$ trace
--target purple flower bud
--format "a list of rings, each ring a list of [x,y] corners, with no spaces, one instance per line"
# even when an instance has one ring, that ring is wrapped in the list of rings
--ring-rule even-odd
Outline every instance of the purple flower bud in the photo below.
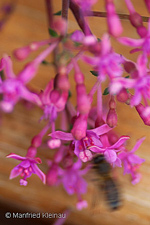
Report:
[[[23,60],[27,58],[31,52],[38,50],[39,48],[40,47],[47,44],[51,42],[50,38],[49,40],[40,41],[38,42],[34,42],[27,46],[20,48],[16,49],[14,52],[14,56],[19,60]]]
[[[137,111],[144,123],[146,125],[150,126],[150,111],[149,107],[144,107],[141,103],[139,104],[135,107]]]
[[[127,102],[128,98],[129,100],[129,95],[126,89],[124,88],[120,89],[122,90],[117,94],[117,100],[121,102],[125,102],[123,103]]]
[[[117,37],[119,37],[123,31],[123,29],[119,18],[117,14],[116,15],[115,7],[113,1],[114,0],[106,0],[106,6],[107,16],[107,20],[109,32],[112,36]]]
[[[15,50],[14,52],[14,56],[19,60],[23,60],[27,58],[31,52],[31,48],[30,50],[29,46],[21,48]]]
[[[84,38],[84,35],[82,31],[78,30],[76,30],[76,31],[72,33],[71,38],[73,41],[78,42],[82,42]]]
[[[86,116],[80,115],[76,120],[71,131],[71,132],[73,136],[76,140],[80,140],[86,136],[87,124],[87,119],[84,117]]]
[[[130,61],[125,61],[123,65],[124,65],[124,68],[127,73],[132,73],[135,69],[136,71],[136,68],[135,63],[134,63]]]
[[[135,12],[133,13],[131,13],[129,17],[130,21],[133,26],[137,28],[143,25],[142,17],[141,17],[139,13]]]
[[[84,84],[80,84],[79,86],[78,84],[76,88],[77,92],[77,107],[78,111],[82,114],[86,114],[89,113],[89,112],[91,105],[88,97],[86,93],[86,89]]]
[[[116,107],[116,103],[114,99],[112,98],[109,102],[109,108],[111,109],[115,109]]]
[[[115,109],[110,109],[108,113],[106,121],[109,126],[113,128],[114,127],[117,125],[117,114]]]

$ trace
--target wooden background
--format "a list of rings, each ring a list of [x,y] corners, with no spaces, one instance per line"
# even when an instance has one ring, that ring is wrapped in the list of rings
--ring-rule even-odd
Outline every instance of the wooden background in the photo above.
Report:
[[[39,109],[35,108],[31,110],[25,110],[23,106],[19,103],[12,114],[3,115],[3,120],[0,129],[0,216],[2,224],[12,224],[13,220],[5,218],[4,214],[7,212],[44,212],[59,213],[69,208],[72,210],[65,224],[80,225],[87,225],[89,224],[98,225],[102,224],[107,225],[125,224],[136,225],[150,225],[150,151],[150,127],[145,126],[133,108],[119,104],[117,106],[119,121],[117,130],[120,135],[131,135],[132,139],[128,142],[129,150],[133,147],[137,139],[146,136],[146,139],[138,151],[138,155],[147,160],[140,169],[143,177],[140,183],[134,186],[131,184],[129,176],[121,176],[122,170],[118,172],[118,178],[120,181],[124,200],[122,208],[118,211],[114,212],[110,212],[106,206],[100,195],[100,204],[94,209],[89,208],[80,212],[75,209],[76,198],[72,196],[68,196],[62,187],[52,187],[44,186],[37,176],[32,175],[30,179],[27,187],[19,186],[19,178],[10,181],[9,176],[11,169],[17,165],[17,161],[12,159],[6,159],[5,156],[11,152],[24,156],[33,136],[39,132],[45,123],[37,123],[42,113]],[[12,56],[13,50],[18,47],[24,46],[33,41],[40,40],[48,38],[47,25],[47,21],[44,2],[43,0],[18,0],[16,8],[4,28],[0,34],[0,58],[5,53]],[[41,65],[37,75],[31,82],[31,86],[38,90],[43,89],[53,73],[53,69],[43,65]],[[104,18],[92,18],[90,21],[91,29],[96,36],[101,37],[102,33],[106,30],[106,23]],[[111,40],[116,51],[124,54],[128,57],[136,61],[137,54],[129,55],[129,48],[120,46],[113,40]],[[52,152],[41,148],[38,155],[44,161],[40,168],[45,172],[47,171],[46,158],[51,158]],[[127,20],[122,22],[124,29],[124,34],[134,38],[138,38],[135,31]],[[37,224],[50,224],[54,221],[51,219],[46,219],[39,222],[39,219],[31,220],[27,219],[21,220],[14,221],[18,224],[30,224],[34,222]],[[144,16],[149,16],[142,0],[134,0],[133,2],[136,9]],[[29,59],[22,63],[18,62],[13,58],[15,74],[21,69],[25,62],[33,59],[37,53],[33,53]],[[117,11],[121,13],[128,13],[123,0],[116,0]],[[97,198],[97,194],[90,183],[88,193],[84,198],[91,202],[94,194]],[[72,31],[78,27],[71,13],[69,13],[69,31]],[[61,0],[54,1],[54,10],[55,12],[61,9]],[[95,8],[97,10],[104,11],[104,2],[99,0]],[[88,74],[86,80],[88,84],[88,90],[90,90],[90,84],[96,80]],[[87,67],[82,67],[82,71],[88,73]]]

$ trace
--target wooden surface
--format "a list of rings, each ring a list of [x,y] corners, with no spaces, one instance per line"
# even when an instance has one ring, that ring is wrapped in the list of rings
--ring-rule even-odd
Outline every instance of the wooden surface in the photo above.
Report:
[[[134,225],[150,225],[150,152],[149,148],[150,144],[150,127],[145,126],[137,114],[135,110],[121,104],[117,105],[119,124],[116,130],[121,135],[131,135],[131,140],[127,143],[130,149],[133,147],[137,139],[146,135],[146,139],[138,151],[138,155],[147,160],[140,169],[143,177],[140,183],[134,186],[131,184],[129,176],[121,176],[122,170],[118,171],[118,178],[120,181],[124,200],[123,207],[118,211],[110,213],[100,195],[99,207],[93,210],[90,206],[89,209],[79,212],[72,206],[76,203],[76,198],[72,196],[68,196],[65,192],[62,187],[52,187],[44,186],[40,180],[34,175],[29,179],[29,183],[27,187],[19,186],[19,178],[10,181],[9,176],[11,169],[18,164],[14,159],[6,159],[5,156],[11,152],[22,155],[25,155],[27,149],[33,136],[39,132],[45,123],[37,123],[42,113],[39,109],[35,108],[25,111],[23,106],[19,103],[12,114],[3,115],[3,121],[0,130],[0,215],[4,224],[11,224],[11,220],[5,219],[4,213],[8,211],[12,212],[16,211],[23,212],[61,212],[71,207],[72,211],[65,224],[80,225],[98,225],[102,224],[107,225],[125,224]],[[18,47],[24,46],[33,41],[45,39],[48,37],[44,0],[18,0],[17,7],[1,33],[0,34],[0,57],[5,53],[12,55],[13,50]],[[53,69],[41,65],[37,77],[32,80],[31,86],[39,90],[44,87],[51,76]],[[106,24],[105,19],[93,18],[90,22],[93,31],[99,38],[106,29]],[[47,171],[46,158],[51,158],[52,152],[42,148],[41,147],[38,156],[42,158],[43,164],[39,167],[45,172]],[[123,21],[124,31],[124,35],[128,35],[137,39],[136,33],[128,21]],[[134,0],[136,9],[144,16],[148,15],[142,0]],[[137,55],[129,56],[128,52],[129,48],[120,46],[112,40],[114,46],[117,52],[122,52],[128,57],[136,59]],[[84,198],[91,202],[94,194],[97,198],[97,194],[90,183],[88,194]],[[118,12],[127,13],[127,10],[122,0],[116,1]],[[71,31],[78,28],[70,12],[69,17],[69,30]],[[13,57],[14,69],[16,73],[22,68],[23,63],[17,62]],[[60,1],[56,0],[54,7],[55,11],[60,10],[61,6]],[[104,10],[103,1],[99,1],[96,8],[102,11]],[[52,220],[46,219],[40,223],[51,224]],[[94,82],[94,78],[89,77],[85,80],[90,81],[88,84]],[[17,220],[16,224],[22,224],[24,220]],[[83,72],[87,72],[87,68],[82,67]],[[25,224],[30,224],[29,220],[25,220]],[[35,57],[36,53],[30,57],[30,60]],[[89,91],[91,86],[87,86]]]

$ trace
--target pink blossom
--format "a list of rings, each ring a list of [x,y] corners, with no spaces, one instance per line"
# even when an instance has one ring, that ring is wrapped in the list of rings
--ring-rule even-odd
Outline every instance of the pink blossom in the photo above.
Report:
[[[0,93],[4,95],[3,96],[1,103],[0,101],[0,106],[3,111],[7,112],[11,112],[13,109],[16,103],[22,98],[29,101],[38,104],[36,105],[40,105],[40,100],[37,94],[35,93],[30,92],[25,85],[25,84],[20,78],[20,76],[16,77],[13,72],[12,67],[12,63],[11,58],[5,55],[1,60],[1,71],[3,68],[6,78],[6,79],[0,83]]]
[[[90,148],[91,152],[94,148],[95,150],[95,152],[99,153],[104,154],[105,157],[107,161],[115,166],[121,167],[121,161],[118,157],[117,153],[122,151],[123,149],[124,151],[124,143],[131,137],[127,136],[121,136],[117,141],[117,142],[111,145],[110,146],[109,140],[107,134],[103,135],[101,135],[100,138],[101,143],[102,143],[101,147],[97,146],[91,146]]]
[[[105,134],[106,133],[112,129],[106,124],[103,125],[94,129],[88,130],[87,130],[85,135],[82,139],[78,140],[74,139],[73,135],[71,133],[67,133],[60,131],[56,131],[49,135],[52,136],[55,138],[68,141],[73,141],[75,147],[74,149],[74,153],[84,162],[88,161],[92,159],[92,152],[97,152],[100,150],[97,150],[103,148],[101,141],[99,139],[99,135]],[[91,147],[92,145],[92,149]]]
[[[88,63],[92,65],[96,68],[97,68],[98,74],[98,78],[100,81],[104,81],[106,79],[106,75],[108,75],[110,79],[111,80],[122,75],[123,71],[122,64],[124,61],[123,57],[120,55],[114,52],[112,49],[110,41],[110,38],[108,34],[104,34],[101,41],[101,51],[99,55],[99,56],[92,57],[86,56],[81,57]]]
[[[149,18],[148,27],[147,33],[143,38],[139,39],[134,39],[126,37],[122,37],[118,38],[118,41],[124,45],[130,46],[132,47],[136,47],[137,50],[141,51],[147,55],[149,56],[150,54],[150,20]]]
[[[66,102],[68,98],[68,91],[62,91],[61,93],[57,90],[54,89],[54,81],[52,78],[49,83],[47,85],[45,89],[40,93],[41,105],[42,105],[41,108],[42,108],[44,113],[41,119],[49,119],[50,122],[55,121],[57,117],[57,113],[63,110],[65,106]]]
[[[109,33],[115,37],[119,37],[123,31],[123,30],[119,17],[116,12],[115,10],[114,1],[112,0],[105,0],[106,4],[107,18],[108,27]]]
[[[12,179],[20,175],[23,178],[20,181],[20,185],[22,185],[26,186],[28,182],[25,180],[32,175],[32,173],[36,174],[42,181],[45,185],[45,174],[38,168],[36,164],[40,164],[42,163],[40,158],[31,158],[27,156],[26,157],[22,157],[13,153],[9,153],[11,154],[7,155],[7,158],[13,158],[17,160],[21,161],[21,163],[12,169],[11,173],[10,174],[10,179]]]
[[[140,138],[142,139],[139,139],[133,148],[130,152],[126,150],[122,152],[118,155],[119,158],[119,160],[120,158],[124,165],[124,174],[131,174],[132,178],[132,184],[135,184],[139,182],[141,177],[142,176],[138,173],[137,172],[138,167],[146,160],[140,158],[140,157],[134,154],[136,150],[140,147],[141,143],[146,139],[144,138]]]

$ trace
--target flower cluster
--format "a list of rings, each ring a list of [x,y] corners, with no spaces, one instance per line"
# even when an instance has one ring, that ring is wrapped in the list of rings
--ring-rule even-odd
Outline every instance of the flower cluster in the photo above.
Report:
[[[22,162],[11,170],[10,179],[20,175],[21,177],[20,184],[26,186],[28,178],[34,173],[45,183],[50,186],[62,184],[69,195],[76,194],[78,200],[76,206],[78,210],[87,207],[87,203],[82,196],[87,190],[87,183],[83,176],[89,171],[92,159],[98,154],[102,154],[113,169],[115,167],[124,167],[124,174],[131,174],[132,185],[140,181],[141,176],[138,170],[139,166],[145,161],[134,153],[138,149],[145,138],[139,139],[131,151],[127,151],[127,141],[131,137],[124,135],[118,137],[114,130],[117,126],[118,119],[116,106],[117,101],[128,104],[129,107],[134,107],[145,124],[150,126],[150,106],[147,104],[150,99],[150,70],[148,65],[148,61],[150,54],[150,19],[148,23],[148,28],[144,27],[142,17],[135,10],[130,0],[125,1],[130,14],[129,19],[131,23],[139,35],[139,39],[135,40],[128,37],[121,37],[123,29],[118,15],[113,0],[105,0],[107,15],[108,32],[104,33],[99,40],[91,32],[88,21],[88,15],[93,16],[92,6],[98,1],[94,0],[70,0],[70,8],[82,30],[77,30],[72,33],[67,33],[67,25],[66,14],[62,11],[62,17],[53,18],[51,22],[49,31],[50,35],[50,39],[34,42],[26,46],[15,50],[13,55],[19,60],[24,60],[34,51],[39,50],[41,46],[46,47],[33,61],[29,63],[16,75],[13,70],[11,57],[4,55],[0,61],[0,92],[1,96],[0,105],[0,110],[6,113],[11,113],[18,102],[23,99],[39,107],[41,111],[41,116],[38,120],[46,120],[46,125],[37,135],[32,138],[30,146],[25,157],[20,156],[13,153],[9,154],[6,158],[13,158]],[[36,75],[41,63],[55,66],[56,73],[48,82],[44,90],[37,92],[32,91],[29,87],[29,83]],[[54,151],[54,155],[52,159],[48,161],[48,171],[45,175],[36,165],[41,163],[41,159],[36,157],[37,151],[42,144],[42,138],[49,131],[49,136],[47,140],[47,147],[49,151]],[[111,44],[111,37],[115,38],[118,43],[133,47],[132,53],[140,51],[136,62],[131,61],[121,54],[117,53]],[[89,93],[87,92],[85,78],[89,74],[83,74],[79,65],[78,60],[84,64],[89,64],[91,67],[90,75],[96,76],[96,81]],[[76,95],[71,93],[71,86],[69,78],[72,70],[74,73],[74,81],[76,89]],[[54,63],[49,63],[46,59],[52,52],[54,56]],[[94,93],[97,93],[97,105],[93,107]],[[103,95],[109,95],[107,104],[103,102]],[[55,123],[58,118],[59,115],[60,126],[56,130]],[[70,100],[75,95],[76,97],[76,105],[73,105]],[[149,1],[145,1],[147,7],[150,12]],[[107,80],[107,85],[103,92],[103,86]],[[71,9],[73,4],[76,10]],[[67,5],[64,11],[67,12]]]

